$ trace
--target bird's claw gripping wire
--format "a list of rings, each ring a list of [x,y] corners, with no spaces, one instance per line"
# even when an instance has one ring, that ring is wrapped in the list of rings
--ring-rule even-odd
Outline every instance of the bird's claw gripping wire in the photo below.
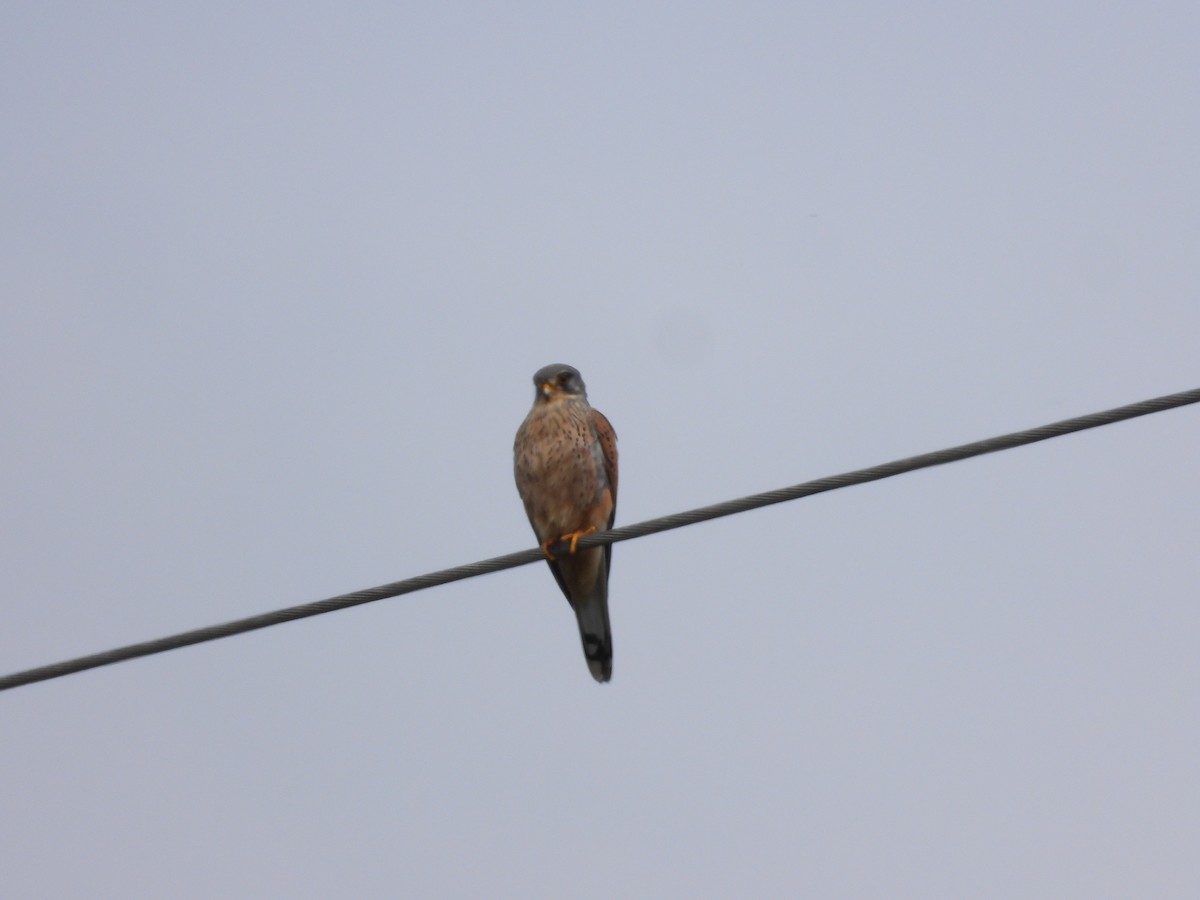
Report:
[[[541,544],[541,548],[548,561],[552,561],[556,559],[550,548],[560,544],[568,544],[567,552],[572,555],[576,553],[578,541],[583,538],[596,532],[596,528],[592,526],[547,540]]]

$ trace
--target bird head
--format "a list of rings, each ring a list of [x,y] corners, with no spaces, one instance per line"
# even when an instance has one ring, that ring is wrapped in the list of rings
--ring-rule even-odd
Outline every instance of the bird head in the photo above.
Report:
[[[561,364],[551,364],[540,369],[532,376],[535,387],[535,402],[550,402],[570,396],[577,396],[586,399],[586,389],[579,371],[569,365]]]

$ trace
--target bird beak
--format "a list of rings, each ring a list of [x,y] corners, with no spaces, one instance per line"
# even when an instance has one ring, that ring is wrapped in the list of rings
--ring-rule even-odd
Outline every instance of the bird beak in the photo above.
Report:
[[[539,387],[543,397],[548,398],[555,392],[555,385],[550,382],[545,382]]]

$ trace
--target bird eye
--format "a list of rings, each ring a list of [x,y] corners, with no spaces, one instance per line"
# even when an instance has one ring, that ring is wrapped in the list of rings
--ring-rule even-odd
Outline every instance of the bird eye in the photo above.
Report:
[[[559,375],[557,379],[560,385],[566,386],[570,382],[571,378],[571,374],[567,372],[564,372]]]

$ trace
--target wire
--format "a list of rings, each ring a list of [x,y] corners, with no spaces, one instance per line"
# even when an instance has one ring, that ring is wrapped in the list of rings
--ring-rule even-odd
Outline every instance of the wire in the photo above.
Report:
[[[1058,422],[878,465],[641,522],[589,536],[577,542],[581,549],[629,540],[779,503],[1007,449],[1200,402],[1200,387]],[[328,598],[47,665],[0,677],[0,691],[110,664],[230,636],[532,563],[544,558],[540,549],[530,549]]]

